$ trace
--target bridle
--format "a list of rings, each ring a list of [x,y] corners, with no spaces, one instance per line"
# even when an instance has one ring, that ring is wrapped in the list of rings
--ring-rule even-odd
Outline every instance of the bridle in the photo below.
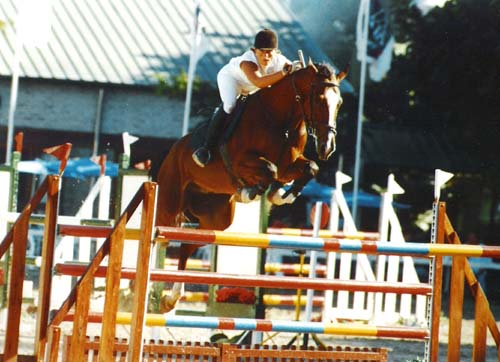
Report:
[[[313,115],[314,107],[313,97],[315,88],[320,87],[324,88],[331,87],[335,87],[339,88],[339,84],[332,82],[323,81],[319,82],[312,82],[310,87],[309,98],[310,102],[309,119],[305,111],[304,100],[303,96],[299,94],[298,90],[295,83],[295,74],[297,73],[292,73],[292,76],[290,77],[295,95],[295,100],[300,106],[302,116],[306,124],[309,135],[316,136],[318,126],[318,122],[314,119]],[[332,132],[335,136],[337,135],[336,124],[335,119],[333,125],[325,124],[327,125],[320,125],[325,127],[328,132]]]

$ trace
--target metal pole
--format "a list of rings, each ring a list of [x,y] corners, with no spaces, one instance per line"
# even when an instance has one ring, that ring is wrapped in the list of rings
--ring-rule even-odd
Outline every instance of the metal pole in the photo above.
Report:
[[[360,89],[358,109],[356,145],[354,174],[353,183],[352,214],[355,224],[357,220],[358,196],[360,173],[362,138],[362,123],[364,104],[365,92],[366,70],[367,62],[366,62],[368,38],[368,28],[369,20],[370,0],[361,0],[360,6],[366,6],[363,14],[362,33],[363,34],[362,43],[363,54],[361,62]]]
[[[96,116],[94,124],[94,131],[93,148],[92,155],[93,157],[97,156],[99,143],[99,139],[101,127],[102,111],[103,98],[104,94],[104,89],[100,88],[98,95],[96,110]]]

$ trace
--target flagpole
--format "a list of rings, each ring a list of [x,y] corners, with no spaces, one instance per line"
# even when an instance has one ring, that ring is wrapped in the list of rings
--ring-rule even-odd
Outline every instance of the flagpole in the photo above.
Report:
[[[5,164],[10,166],[11,162],[11,154],[13,142],[14,130],[14,117],[17,104],[18,88],[19,82],[20,64],[23,48],[23,43],[21,35],[18,29],[16,29],[16,37],[14,55],[12,66],[12,77],[10,97],[8,116],[7,136]]]
[[[188,71],[188,75],[185,104],[183,122],[182,133],[182,137],[188,133],[190,113],[191,106],[192,92],[193,83],[197,60],[197,39],[199,31],[199,24],[200,4],[200,0],[195,0],[195,11],[193,24],[191,38],[191,49],[189,61]]]
[[[356,140],[355,159],[353,184],[352,207],[352,214],[354,222],[357,222],[359,179],[360,179],[362,136],[363,116],[365,92],[366,73],[367,63],[367,53],[369,21],[370,0],[360,0],[360,7],[364,7],[359,10],[362,14],[362,51],[361,66],[360,83],[359,98],[357,120],[357,131]]]

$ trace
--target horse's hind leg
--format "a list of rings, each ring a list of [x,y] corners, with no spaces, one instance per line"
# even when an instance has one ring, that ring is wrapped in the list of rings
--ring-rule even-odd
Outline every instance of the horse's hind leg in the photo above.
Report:
[[[230,195],[224,194],[219,194],[197,193],[190,198],[189,211],[199,219],[199,229],[223,230],[230,226],[233,220],[234,214],[235,204]]]
[[[186,200],[188,203],[189,212],[199,220],[199,227],[202,229],[207,229],[222,230],[228,227],[231,223],[233,219],[235,206],[229,195],[221,194],[190,193],[190,195]],[[182,295],[183,283],[174,283],[170,293],[161,298],[160,308],[162,313],[166,313],[173,309]],[[200,245],[182,243],[180,247],[179,256],[178,270],[185,270],[189,258]]]

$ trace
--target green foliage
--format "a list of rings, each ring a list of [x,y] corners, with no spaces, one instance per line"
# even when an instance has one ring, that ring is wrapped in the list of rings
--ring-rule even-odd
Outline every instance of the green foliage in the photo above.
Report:
[[[485,185],[493,200],[490,213],[493,218],[498,203],[500,186],[500,160],[497,155],[500,151],[500,71],[500,44],[498,35],[500,31],[500,0],[450,0],[441,8],[435,7],[424,17],[414,5],[412,0],[392,0],[390,8],[393,32],[398,43],[404,43],[406,51],[395,56],[389,73],[383,82],[367,84],[365,114],[372,121],[419,127],[430,134],[446,134],[465,153],[477,162],[477,171],[481,179],[475,179],[475,189],[464,189],[463,185],[469,183],[470,175],[457,174],[450,195],[464,204],[478,198],[478,184]],[[463,170],[451,170],[456,173]]]
[[[148,311],[150,313],[160,313],[161,311],[161,300],[165,286],[165,283],[152,283],[150,292],[149,296]]]
[[[219,104],[219,98],[218,91],[207,82],[202,81],[199,77],[196,76],[193,81],[192,88],[192,108],[194,112],[199,112],[208,109],[206,113],[210,114],[215,106]],[[157,79],[158,83],[155,89],[155,93],[160,96],[166,96],[181,100],[185,100],[188,82],[188,74],[182,69],[178,74],[172,77],[162,74],[156,74],[155,77]]]
[[[500,0],[472,0],[450,1],[442,8],[435,8],[423,17],[415,7],[410,7],[408,1],[393,1],[392,9],[393,27],[397,41],[406,44],[406,53],[396,56],[389,74],[385,82],[371,84],[369,94],[375,94],[379,100],[381,96],[389,96],[391,100],[390,111],[378,104],[372,96],[368,110],[371,119],[396,120],[402,119],[406,122],[419,123],[423,121],[453,127],[465,127],[468,132],[477,133],[478,129],[471,120],[481,118],[481,122],[495,121],[500,110],[500,102],[496,102],[500,93],[500,46],[498,42],[498,35],[500,31]]]

